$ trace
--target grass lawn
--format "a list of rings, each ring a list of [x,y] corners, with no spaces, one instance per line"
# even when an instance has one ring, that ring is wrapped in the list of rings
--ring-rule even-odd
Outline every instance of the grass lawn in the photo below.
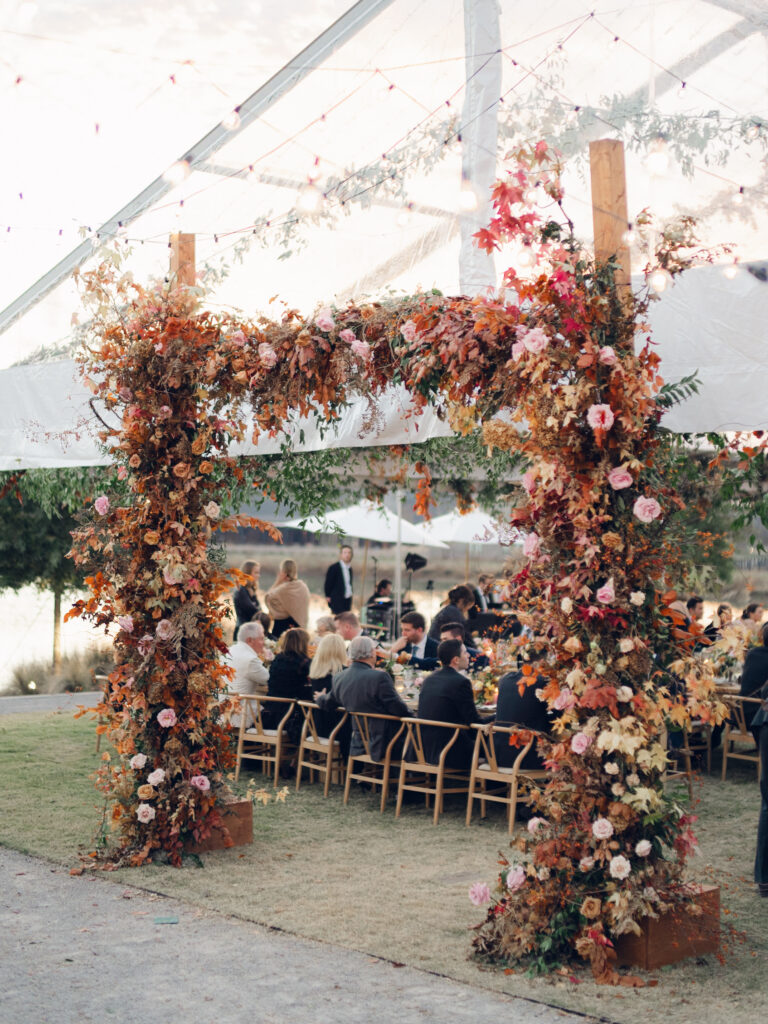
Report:
[[[635,990],[597,987],[585,971],[576,972],[577,983],[559,977],[535,978],[480,969],[468,958],[472,925],[483,915],[467,898],[468,885],[479,880],[494,881],[497,851],[507,849],[507,834],[500,816],[465,829],[463,800],[452,806],[434,829],[422,805],[408,805],[398,821],[391,806],[380,816],[377,797],[356,791],[345,809],[338,787],[325,802],[319,786],[305,786],[295,795],[292,787],[286,804],[254,807],[254,845],[203,855],[204,868],[152,866],[110,873],[105,877],[172,896],[217,911],[445,975],[472,984],[632,1024],[664,1016],[667,1022],[719,1023],[724,1013],[741,1022],[765,1021],[768,1009],[765,968],[768,951],[768,900],[759,900],[750,881],[760,798],[754,772],[745,767],[722,784],[715,775],[702,781],[697,808],[701,856],[692,860],[692,874],[699,880],[715,881],[722,886],[723,921],[746,934],[743,940],[729,943],[724,964],[711,957],[658,971],[658,987]],[[0,844],[71,866],[77,862],[77,849],[86,850],[100,820],[101,804],[88,776],[98,764],[92,723],[60,714],[25,714],[0,717]]]

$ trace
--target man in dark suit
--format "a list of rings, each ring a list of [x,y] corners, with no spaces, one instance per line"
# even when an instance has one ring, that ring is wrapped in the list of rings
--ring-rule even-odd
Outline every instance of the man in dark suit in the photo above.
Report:
[[[761,646],[751,648],[746,655],[740,680],[740,697],[759,697],[758,691],[768,682],[768,623],[761,627],[759,635]],[[751,728],[751,723],[758,706],[746,704],[744,708],[747,728]]]
[[[402,616],[401,623],[402,635],[391,645],[391,653],[396,654],[402,652],[410,655],[409,667],[429,671],[436,669],[439,664],[437,654],[439,643],[426,634],[426,621],[423,615],[417,612],[409,612]]]
[[[490,662],[488,657],[479,649],[473,646],[471,642],[466,640],[466,632],[463,626],[457,623],[447,623],[440,628],[440,642],[451,639],[458,640],[465,643],[467,652],[469,657],[470,670],[473,671],[479,670],[488,666]]]
[[[351,565],[353,550],[350,545],[343,545],[340,550],[340,560],[328,567],[325,579],[324,590],[331,612],[335,615],[350,610],[353,596],[353,572]]]
[[[349,645],[350,666],[337,674],[333,680],[330,694],[325,697],[318,695],[317,704],[324,708],[343,707],[348,711],[353,711],[394,716],[398,718],[412,717],[408,708],[396,692],[391,678],[386,671],[375,668],[376,654],[376,643],[371,637],[357,636]],[[371,756],[376,760],[383,760],[387,745],[399,726],[397,722],[384,722],[375,720],[370,723]],[[356,754],[363,753],[364,748],[358,732],[354,727],[349,753]]]
[[[532,676],[524,677],[522,672],[517,671],[507,673],[499,680],[496,716],[496,724],[505,726],[516,725],[545,735],[550,733],[553,719],[546,702],[539,700],[535,691],[547,684],[542,676]],[[520,751],[520,747],[510,747],[508,735],[494,736],[497,761],[501,767],[511,767]],[[521,767],[525,769],[541,769],[544,765],[535,742],[523,760]],[[526,683],[521,694],[519,685],[524,679]]]
[[[418,718],[468,725],[493,721],[493,716],[483,718],[478,714],[470,681],[462,672],[469,667],[469,657],[464,643],[458,640],[447,640],[440,643],[438,650],[438,657],[442,667],[428,676],[422,686],[419,699]],[[473,754],[475,739],[474,733],[460,733],[446,759],[446,767],[461,770],[469,770]],[[425,758],[431,763],[438,763],[441,751],[451,736],[448,730],[425,726],[422,730]]]

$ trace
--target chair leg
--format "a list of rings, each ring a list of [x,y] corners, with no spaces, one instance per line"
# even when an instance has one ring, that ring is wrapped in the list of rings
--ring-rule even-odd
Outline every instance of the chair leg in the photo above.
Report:
[[[433,825],[438,825],[440,814],[443,808],[443,784],[444,782],[442,773],[438,773],[435,795],[435,805],[433,817]]]
[[[344,805],[348,804],[352,778],[351,779],[352,769],[352,759],[350,755],[347,764],[347,769],[343,801]]]
[[[468,795],[466,816],[465,825],[469,828],[471,822],[474,794],[475,778],[472,774],[470,777],[470,785]]]
[[[518,783],[516,777],[511,784],[509,811],[509,819],[508,830],[510,834],[513,832],[516,818],[516,811],[518,796]]]
[[[724,781],[726,777],[727,760],[730,736],[729,727],[727,724],[723,734],[722,747],[722,765],[721,780]]]
[[[333,767],[333,755],[331,750],[328,756],[326,762],[324,793],[324,798],[328,797]]]
[[[275,788],[277,788],[279,784],[279,777],[281,758],[281,744],[279,739],[275,747],[275,756],[274,783]]]
[[[385,762],[382,779],[382,793],[380,805],[380,813],[384,813],[384,812],[388,798],[389,780],[390,774],[390,766],[388,762]]]
[[[398,784],[398,790],[396,806],[395,817],[399,818],[400,815],[403,797],[405,776],[405,769],[403,765],[401,768]]]

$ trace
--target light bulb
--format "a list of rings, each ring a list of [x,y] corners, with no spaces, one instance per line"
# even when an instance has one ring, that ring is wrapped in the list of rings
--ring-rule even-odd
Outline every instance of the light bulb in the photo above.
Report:
[[[666,145],[663,139],[657,139],[652,144],[646,158],[646,165],[650,174],[656,176],[662,176],[666,174],[669,168],[669,158]]]
[[[37,686],[35,681],[29,681],[28,685],[28,689],[34,691],[36,690]]]
[[[221,120],[221,127],[228,131],[235,131],[240,127],[241,121],[239,113],[237,109],[233,109]]]
[[[400,227],[406,227],[412,222],[412,211],[411,204],[406,204],[398,213],[396,216],[396,224]]]
[[[297,202],[297,207],[302,213],[311,214],[318,212],[323,202],[323,197],[321,191],[311,182],[300,189]]]
[[[733,194],[732,200],[735,205],[742,205],[744,201],[744,188],[742,185],[737,192]]]
[[[662,268],[657,268],[650,276],[648,280],[651,289],[659,294],[665,291],[672,281],[671,275],[667,271]]]
[[[635,243],[636,239],[636,235],[633,229],[631,224],[629,224],[627,230],[622,234],[621,239],[623,243],[627,246],[631,246]]]
[[[175,186],[180,184],[190,175],[190,165],[188,160],[179,160],[168,167],[162,176],[168,183]]]
[[[247,181],[252,181],[256,180],[256,173],[253,165],[251,163],[248,167],[245,177]]]
[[[685,81],[681,81],[678,87],[677,93],[680,98],[684,97],[686,94],[686,88],[687,84]]]
[[[534,256],[529,246],[526,246],[519,255],[516,262],[519,266],[524,268],[529,267],[534,263]]]
[[[459,192],[457,205],[460,212],[469,213],[478,209],[478,201],[476,193],[470,182],[463,182]]]
[[[734,260],[733,263],[727,264],[723,269],[723,273],[726,278],[730,280],[734,279],[737,275],[739,269],[737,260]]]

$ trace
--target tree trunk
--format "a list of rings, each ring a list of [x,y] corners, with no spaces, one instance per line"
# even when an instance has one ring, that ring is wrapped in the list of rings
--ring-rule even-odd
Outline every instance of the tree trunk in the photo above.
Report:
[[[53,642],[53,666],[54,670],[58,670],[61,663],[61,598],[62,594],[60,589],[54,589],[54,619]]]

